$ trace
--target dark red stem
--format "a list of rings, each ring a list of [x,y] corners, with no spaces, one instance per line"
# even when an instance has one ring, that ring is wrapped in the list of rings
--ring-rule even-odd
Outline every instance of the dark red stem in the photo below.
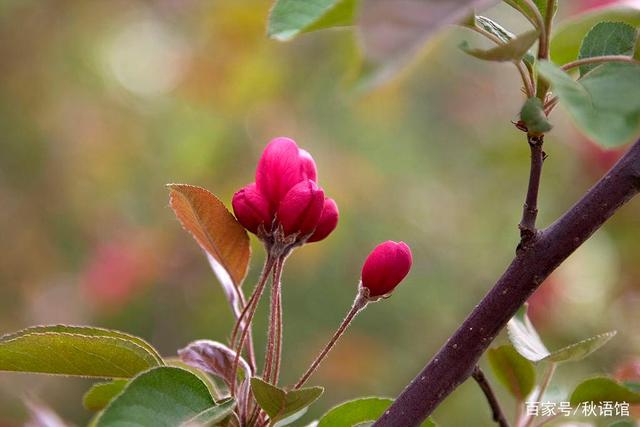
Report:
[[[609,219],[618,209],[638,193],[640,189],[640,141],[637,141],[608,173],[585,194],[580,200],[555,222],[546,229],[537,233],[525,247],[517,253],[515,258],[494,286],[470,314],[458,329],[424,368],[407,386],[392,405],[373,426],[380,427],[407,427],[418,426],[453,390],[470,376],[479,359],[492,341],[518,309],[538,287],[548,275]]]
[[[472,376],[483,392],[492,411],[492,419],[501,427],[510,427],[492,388],[481,369],[476,365],[472,374]]]

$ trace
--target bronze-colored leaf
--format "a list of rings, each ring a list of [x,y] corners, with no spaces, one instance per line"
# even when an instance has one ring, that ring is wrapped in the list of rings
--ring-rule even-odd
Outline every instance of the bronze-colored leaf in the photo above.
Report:
[[[199,340],[191,343],[186,347],[178,351],[181,361],[187,365],[222,378],[230,388],[235,380],[249,377],[251,373],[249,366],[242,357],[239,358],[240,376],[236,378],[236,373],[234,369],[234,364],[237,353],[225,345],[221,343],[209,340]]]
[[[246,231],[218,198],[204,188],[183,184],[168,184],[170,191],[169,203],[182,225],[195,239],[205,252],[215,259],[227,272],[236,286],[240,286],[247,273],[250,256],[250,247],[248,235]]]

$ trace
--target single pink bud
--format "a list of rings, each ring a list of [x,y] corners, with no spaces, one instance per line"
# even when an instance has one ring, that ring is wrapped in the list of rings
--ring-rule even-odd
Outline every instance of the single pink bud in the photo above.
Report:
[[[407,275],[412,265],[412,254],[408,245],[403,242],[387,241],[378,245],[369,255],[364,263],[361,274],[362,286],[368,289],[370,297],[377,297],[384,296],[391,293],[394,289]]]
[[[324,192],[313,180],[306,179],[293,187],[282,200],[279,206],[277,214],[277,218],[282,227],[286,236],[297,232],[302,236],[306,235],[313,232],[318,224],[323,209],[324,201]]]
[[[325,198],[322,212],[315,231],[307,241],[308,242],[316,242],[324,239],[336,228],[339,217],[339,211],[336,202],[330,198]]]
[[[236,217],[243,226],[252,233],[257,234],[258,228],[263,223],[266,230],[270,229],[274,217],[270,214],[270,207],[267,199],[258,191],[255,182],[244,187],[234,194],[232,201],[232,206]]]
[[[256,182],[258,190],[267,198],[273,210],[277,209],[279,203],[293,186],[306,179],[316,180],[317,176],[315,164],[310,154],[304,150],[300,150],[295,142],[291,139],[283,137],[278,137],[269,142],[259,161],[256,172]]]

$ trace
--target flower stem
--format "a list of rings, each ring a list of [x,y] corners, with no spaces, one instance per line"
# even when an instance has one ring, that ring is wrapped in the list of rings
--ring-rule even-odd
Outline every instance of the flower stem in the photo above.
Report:
[[[282,347],[283,325],[282,302],[282,292],[280,284],[278,287],[277,308],[277,316],[276,339],[276,344],[274,368],[274,384],[277,385],[279,380],[279,376],[281,364],[282,354]]]
[[[269,383],[277,384],[277,378],[275,378],[275,370],[274,363],[276,359],[279,359],[277,352],[280,351],[277,344],[278,336],[278,301],[281,288],[281,276],[284,263],[286,257],[277,258],[273,272],[271,287],[271,295],[268,337],[264,368],[263,379]]]
[[[365,308],[369,301],[364,291],[364,287],[360,287],[357,295],[349,312],[339,327],[325,347],[312,363],[293,388],[293,389],[297,389],[301,388],[315,371],[346,330],[351,322],[359,312]]]
[[[235,348],[236,354],[233,367],[234,377],[237,377],[240,356],[251,327],[251,324],[270,272],[274,264],[274,260],[269,256],[267,256],[261,275],[250,299],[249,300],[237,322],[237,327],[242,330],[240,338]],[[231,395],[235,397],[235,380],[231,385]],[[239,332],[234,330],[235,333],[232,333],[232,346],[234,345],[235,337]],[[242,320],[246,315],[246,320],[242,324]]]
[[[231,334],[230,341],[232,347],[234,347],[237,339],[239,331],[242,329],[243,322],[249,310],[256,298],[259,288],[257,284],[248,300],[245,304],[242,300],[243,308],[240,314],[237,319]],[[274,259],[268,255],[264,262],[263,269],[258,280],[258,285],[263,279],[265,281],[274,265]]]

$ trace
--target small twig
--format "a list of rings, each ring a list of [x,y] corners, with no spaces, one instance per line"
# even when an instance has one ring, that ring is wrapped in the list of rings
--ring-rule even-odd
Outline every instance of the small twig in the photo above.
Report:
[[[349,312],[337,330],[318,356],[314,360],[305,373],[301,377],[293,388],[294,390],[302,387],[313,373],[314,373],[320,364],[346,330],[351,322],[360,311],[365,308],[368,303],[366,295],[362,291],[361,287]]]
[[[483,392],[492,411],[493,420],[501,427],[509,427],[509,425],[492,388],[479,366],[476,365],[473,371],[472,376]]]
[[[538,52],[544,54],[543,58],[548,58],[550,53],[549,50],[550,46],[551,32],[554,13],[554,9],[556,8],[556,0],[547,0],[546,6],[546,10],[544,26],[545,38],[546,42],[544,52]]]
[[[538,194],[542,168],[544,159],[543,144],[543,136],[533,136],[529,134],[527,137],[531,152],[531,160],[530,173],[527,193],[523,209],[522,218],[518,226],[521,236],[521,244],[519,248],[523,248],[523,245],[530,241],[536,234],[536,222],[538,210],[537,205]]]
[[[517,62],[513,62],[520,74],[522,80],[525,93],[528,98],[534,95],[535,91],[535,88],[530,75],[527,68],[522,61]]]
[[[549,46],[551,30],[553,18],[553,11],[555,8],[555,0],[547,0],[547,8],[545,16],[540,28],[540,37],[537,56],[539,60],[545,60],[549,58],[549,54],[550,46]],[[541,75],[538,75],[536,87],[536,96],[543,102],[545,101],[549,87],[549,82],[544,79]],[[531,7],[533,7],[536,16],[542,18],[536,5],[532,1],[526,0]]]
[[[547,32],[545,26],[545,22],[538,8],[532,0],[522,0],[524,4],[528,7],[534,18],[536,27],[540,30],[539,42],[539,58],[543,58],[546,56],[540,56],[546,52],[548,43],[547,36]]]
[[[536,403],[540,403],[543,397],[545,392],[548,387],[553,376],[555,372],[556,367],[556,363],[551,363],[546,373],[542,383],[538,392],[534,398],[533,398],[532,402]],[[526,420],[523,425],[523,427],[530,427],[534,420],[535,416],[529,416]]]
[[[572,61],[561,66],[561,69],[565,71],[584,65],[597,64],[609,62],[616,62],[631,63],[640,64],[640,61],[628,56],[622,55],[606,55],[602,56],[598,56],[580,59]]]

